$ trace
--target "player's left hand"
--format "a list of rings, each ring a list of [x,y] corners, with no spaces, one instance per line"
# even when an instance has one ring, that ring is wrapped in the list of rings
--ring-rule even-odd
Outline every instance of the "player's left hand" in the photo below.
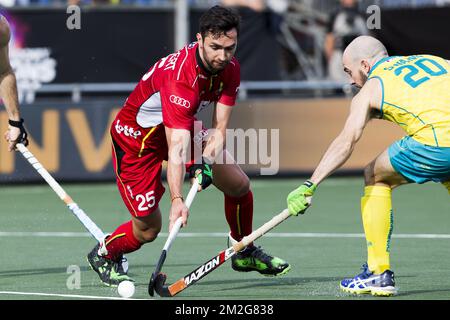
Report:
[[[8,147],[9,151],[13,151],[14,150],[17,143],[23,143],[26,147],[28,144],[28,138],[27,140],[28,135],[23,125],[24,120],[22,119],[18,121],[9,120],[9,126],[7,131],[5,132],[4,137],[7,141],[8,143]]]
[[[288,209],[290,214],[296,216],[299,214],[303,214],[307,208],[311,205],[311,199],[317,187],[318,186],[308,180],[299,187],[293,191],[288,195],[287,200]]]
[[[206,163],[201,163],[203,164],[196,164],[192,165],[189,169],[189,177],[192,178],[196,178],[199,184],[199,191],[206,189],[208,186],[212,184],[213,174],[212,170],[212,166]]]

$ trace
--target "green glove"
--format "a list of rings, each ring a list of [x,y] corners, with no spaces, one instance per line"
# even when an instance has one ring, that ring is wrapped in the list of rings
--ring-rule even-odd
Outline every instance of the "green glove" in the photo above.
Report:
[[[306,198],[312,197],[317,187],[318,186],[308,180],[299,187],[293,191],[288,195],[287,200],[288,209],[290,214],[296,216],[299,214],[303,214],[305,210],[309,207],[310,201]]]
[[[203,164],[195,164],[190,167],[189,172],[189,177],[192,178],[196,178],[204,191],[212,182],[213,177],[212,166],[206,163],[201,163]]]

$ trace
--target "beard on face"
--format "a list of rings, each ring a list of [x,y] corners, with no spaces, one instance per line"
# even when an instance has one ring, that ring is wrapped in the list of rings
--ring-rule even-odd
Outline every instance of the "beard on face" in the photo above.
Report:
[[[361,86],[357,85],[356,86],[360,89],[361,89],[363,85],[367,82],[368,76],[365,74],[360,70],[359,71],[360,78],[361,80],[361,84],[362,82]]]
[[[207,68],[213,73],[217,73],[223,70],[228,65],[229,61],[227,61],[222,65],[219,67],[214,67],[213,65],[213,61],[211,61],[208,57],[205,49],[203,49],[203,57],[205,61]]]

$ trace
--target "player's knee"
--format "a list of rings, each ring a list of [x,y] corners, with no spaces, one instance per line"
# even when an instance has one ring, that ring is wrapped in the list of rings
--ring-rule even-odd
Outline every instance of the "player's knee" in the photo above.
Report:
[[[160,231],[161,231],[161,227],[160,225],[154,226],[142,226],[142,225],[137,228],[134,231],[136,238],[142,243],[146,243],[154,241],[157,237]]]
[[[146,243],[154,241],[157,237],[160,231],[160,229],[148,229],[144,230],[140,230],[139,233],[139,239],[141,243]]]
[[[233,191],[235,193],[230,196],[239,197],[246,195],[250,190],[250,182],[249,178],[245,175],[243,175],[240,180],[239,183]]]
[[[364,173],[365,185],[371,185],[375,184],[376,180],[374,169],[374,163],[371,163],[364,168]]]
[[[133,231],[136,237],[141,243],[145,243],[154,241],[157,237],[161,229],[161,213],[158,207],[150,214],[145,216],[139,217],[132,217],[133,223]]]

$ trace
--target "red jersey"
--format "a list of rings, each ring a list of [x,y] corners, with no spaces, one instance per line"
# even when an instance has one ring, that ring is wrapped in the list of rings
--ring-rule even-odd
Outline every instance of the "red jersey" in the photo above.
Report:
[[[212,74],[205,68],[199,55],[197,42],[193,42],[180,50],[157,61],[142,78],[128,98],[113,123],[111,130],[115,137],[124,135],[126,139],[119,138],[131,148],[133,144],[142,151],[147,145],[146,136],[151,134],[152,128],[162,124],[170,128],[192,130],[196,113],[208,107],[212,106],[217,102],[230,106],[234,106],[240,83],[240,66],[236,58],[232,59],[225,69],[216,74]],[[160,129],[157,135],[161,135],[164,130]]]

